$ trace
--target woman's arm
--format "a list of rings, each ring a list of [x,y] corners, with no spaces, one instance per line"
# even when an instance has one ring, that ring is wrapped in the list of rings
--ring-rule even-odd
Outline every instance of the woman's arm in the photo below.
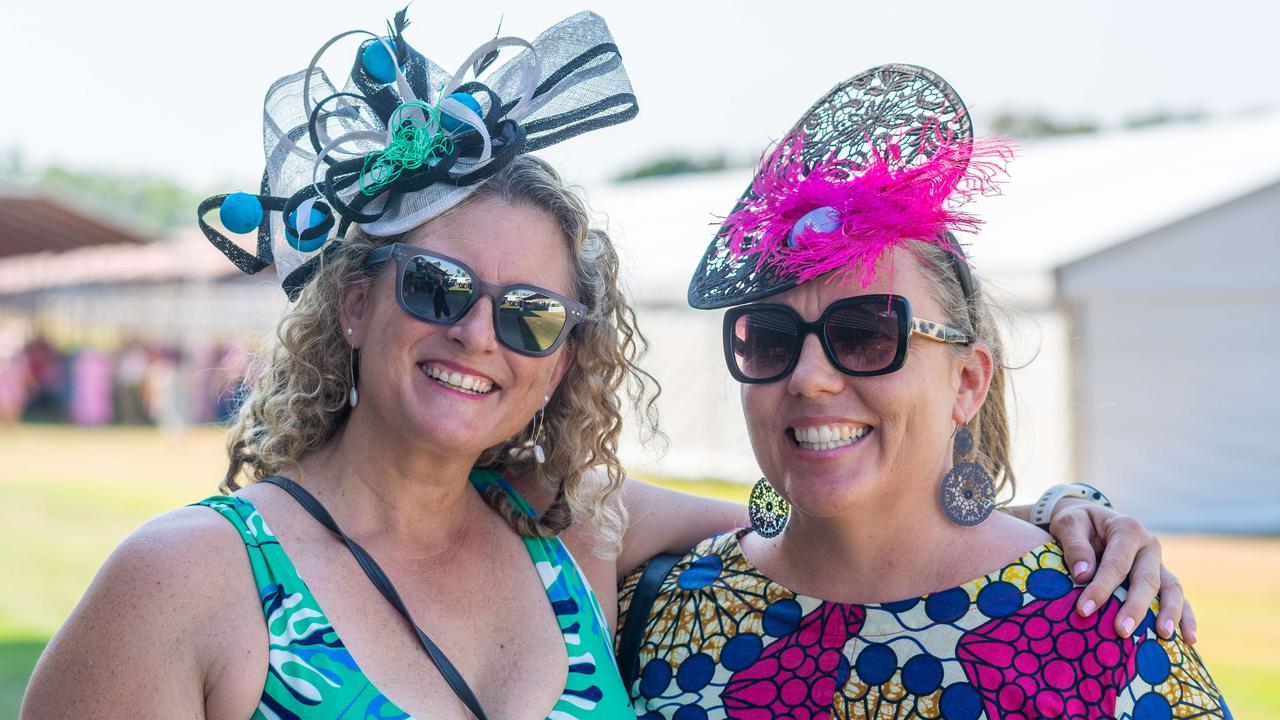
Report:
[[[617,563],[617,575],[620,580],[650,558],[660,553],[683,553],[692,548],[699,540],[748,524],[746,507],[736,503],[708,498],[672,490],[628,478],[624,482],[622,495],[630,520]]]
[[[1083,615],[1088,616],[1127,578],[1129,582],[1129,596],[1116,620],[1117,630],[1125,637],[1140,623],[1148,607],[1159,593],[1161,609],[1157,621],[1157,633],[1166,640],[1180,623],[1185,638],[1194,644],[1196,623],[1177,578],[1162,565],[1160,543],[1137,520],[1100,505],[1065,498],[1054,507],[1050,531],[1063,549],[1074,578],[1089,583],[1076,608]],[[747,524],[746,507],[735,503],[696,496],[629,479],[625,480],[622,497],[631,518],[616,565],[619,580],[657,553],[688,551],[701,539]],[[1015,506],[1004,509],[1012,516],[1027,520],[1029,506]]]
[[[32,675],[22,704],[21,720],[64,718],[205,718],[206,669],[219,644],[221,612],[226,576],[216,568],[228,566],[216,557],[225,550],[226,533],[208,524],[197,509],[183,509],[158,517],[138,529],[112,553],[65,624],[50,641]]]

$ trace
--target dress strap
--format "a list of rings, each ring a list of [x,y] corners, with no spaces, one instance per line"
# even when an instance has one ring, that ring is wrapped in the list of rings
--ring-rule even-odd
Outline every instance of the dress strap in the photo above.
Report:
[[[515,507],[530,517],[536,517],[538,513],[519,492],[496,471],[488,468],[473,468],[469,477],[470,481],[476,489],[482,493],[490,486],[498,486],[509,498]]]
[[[677,554],[663,553],[652,558],[647,564],[638,581],[620,633],[618,659],[620,672],[625,687],[630,689],[639,675],[639,654],[650,613],[663,583],[682,556]]]
[[[281,476],[269,476],[259,481],[277,486],[289,494],[320,524],[342,539],[372,583],[387,600],[410,624],[429,657],[454,692],[478,720],[488,720],[477,698],[461,674],[440,648],[435,644],[413,619],[410,612],[390,580],[369,553],[339,529],[336,522],[319,501],[307,491],[289,479]]]
[[[301,588],[305,587],[291,561],[281,550],[277,541],[254,506],[247,500],[234,496],[216,495],[191,505],[207,507],[219,513],[237,530],[245,546],[251,570],[259,595],[265,596],[275,588],[284,585]]]

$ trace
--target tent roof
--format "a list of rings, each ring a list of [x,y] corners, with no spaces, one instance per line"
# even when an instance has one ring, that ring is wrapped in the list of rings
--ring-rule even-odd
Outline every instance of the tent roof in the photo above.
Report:
[[[8,257],[32,253],[59,252],[82,247],[109,244],[142,244],[147,240],[141,235],[48,198],[20,189],[0,188],[0,257]]]
[[[0,259],[0,295],[55,288],[106,283],[154,282],[199,279],[215,280],[240,275],[239,271],[211,246],[198,229],[190,228],[163,240],[142,245],[118,244],[84,247],[60,253],[45,252]]]

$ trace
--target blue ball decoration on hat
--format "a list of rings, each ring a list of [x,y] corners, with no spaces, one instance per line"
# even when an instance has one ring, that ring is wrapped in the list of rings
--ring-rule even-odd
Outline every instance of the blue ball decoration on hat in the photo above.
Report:
[[[219,216],[221,224],[228,230],[237,234],[245,234],[254,231],[261,225],[264,211],[260,200],[257,196],[241,192],[236,192],[226,196],[219,209]]]
[[[309,239],[299,239],[297,229],[297,211],[296,209],[286,217],[286,238],[290,246],[301,252],[312,252],[320,248],[327,239],[327,234]],[[314,228],[326,221],[326,215],[320,208],[312,207],[310,215],[310,221],[306,228]]]
[[[839,213],[836,209],[829,206],[823,206],[810,211],[800,218],[794,225],[786,242],[787,247],[795,247],[798,243],[798,235],[807,230],[820,233],[825,233],[833,231],[841,226],[841,221]]]
[[[367,74],[379,82],[386,84],[394,82],[396,78],[396,66],[394,58],[383,43],[384,40],[393,50],[399,50],[394,40],[390,38],[382,38],[366,45],[361,54],[361,60]]]
[[[479,116],[483,117],[483,112],[480,104],[471,94],[459,92],[448,95],[448,99],[453,99],[469,108]],[[456,133],[465,125],[469,126],[469,124],[463,120],[450,115],[447,110],[443,110],[441,114],[441,125],[443,129],[451,133]]]

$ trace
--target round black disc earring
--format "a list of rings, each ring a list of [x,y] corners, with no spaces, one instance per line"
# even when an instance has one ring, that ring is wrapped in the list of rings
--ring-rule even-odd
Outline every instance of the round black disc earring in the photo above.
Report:
[[[788,523],[791,509],[789,503],[777,493],[766,478],[762,477],[754,486],[748,503],[749,517],[753,530],[763,538],[773,538],[780,534]]]
[[[953,523],[963,526],[973,526],[979,524],[989,517],[995,506],[995,482],[987,470],[971,459],[975,452],[974,440],[971,431],[965,426],[960,426],[955,434],[954,449],[955,455],[961,458],[944,477],[940,487],[939,498],[944,512]]]

